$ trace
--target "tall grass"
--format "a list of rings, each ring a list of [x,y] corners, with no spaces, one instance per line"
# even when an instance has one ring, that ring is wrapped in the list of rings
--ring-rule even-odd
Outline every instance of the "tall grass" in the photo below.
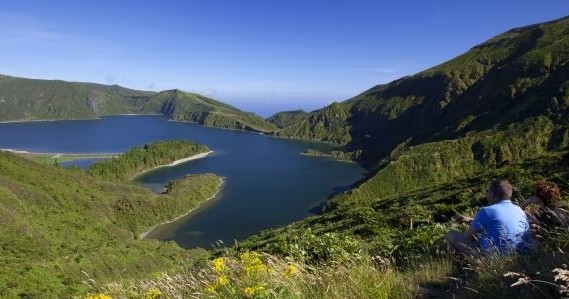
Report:
[[[92,286],[92,292],[116,298],[412,298],[422,294],[421,286],[431,280],[444,280],[449,273],[451,264],[448,260],[437,260],[423,265],[420,272],[412,271],[399,271],[385,260],[362,255],[348,261],[314,265],[296,262],[291,259],[253,252],[246,252],[238,255],[217,258],[198,268],[181,268],[175,272],[159,274],[152,278],[140,280],[131,279],[101,286]]]

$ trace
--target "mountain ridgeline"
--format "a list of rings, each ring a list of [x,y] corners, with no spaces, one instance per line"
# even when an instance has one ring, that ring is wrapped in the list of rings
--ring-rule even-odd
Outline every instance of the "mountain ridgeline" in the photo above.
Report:
[[[336,103],[311,113],[298,122],[282,128],[276,134],[283,137],[316,139],[345,144],[348,151],[363,149],[362,159],[367,162],[376,162],[386,157],[399,145],[414,145],[448,139],[462,138],[471,133],[487,130],[502,131],[512,124],[540,116],[549,119],[555,128],[547,132],[554,141],[551,146],[567,144],[567,115],[569,103],[569,17],[554,21],[511,30],[476,46],[462,55],[442,64],[412,76],[405,77],[387,84],[375,86],[359,95],[342,103]]]
[[[171,90],[159,92],[140,91],[124,88],[117,85],[112,86],[90,83],[69,82],[57,80],[41,80],[20,78],[0,75],[0,121],[35,120],[68,119],[86,119],[119,114],[162,114],[175,120],[195,122],[202,125],[222,128],[246,130],[266,133],[273,131],[273,126],[254,114],[243,112],[231,106],[197,94],[184,92],[179,90]]]

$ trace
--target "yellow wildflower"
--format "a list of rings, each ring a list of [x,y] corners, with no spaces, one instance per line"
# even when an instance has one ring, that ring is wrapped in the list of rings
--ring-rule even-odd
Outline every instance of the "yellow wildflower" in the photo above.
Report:
[[[255,252],[247,252],[240,254],[240,259],[243,265],[243,267],[247,276],[250,276],[255,275],[259,273],[265,272],[269,269],[268,268],[263,262],[261,259],[259,254]]]
[[[291,277],[297,273],[298,272],[298,268],[294,265],[290,264],[283,270],[283,274],[287,277]]]
[[[229,281],[226,275],[220,275],[217,279],[216,283],[221,286],[222,286],[226,285]]]
[[[161,297],[162,293],[159,288],[154,287],[149,290],[148,291],[145,295],[145,299],[156,299]]]
[[[226,267],[225,258],[221,257],[214,259],[212,262],[214,272],[219,273],[225,271]]]
[[[83,298],[86,299],[111,299],[113,298],[109,295],[105,294],[96,294],[94,295],[87,295],[87,296]]]
[[[215,294],[216,292],[216,286],[213,284],[208,284],[204,289],[205,292],[207,293],[211,293]]]
[[[254,288],[250,287],[246,287],[244,290],[244,294],[245,293],[247,297],[252,297],[254,294]]]
[[[247,297],[251,298],[255,296],[262,295],[263,291],[265,290],[264,286],[258,285],[257,286],[249,287],[244,288],[244,292]]]

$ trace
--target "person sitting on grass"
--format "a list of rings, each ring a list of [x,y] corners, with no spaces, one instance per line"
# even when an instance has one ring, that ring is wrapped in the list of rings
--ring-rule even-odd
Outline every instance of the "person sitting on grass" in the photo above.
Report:
[[[510,199],[512,195],[512,187],[510,183],[504,180],[496,180],[492,182],[487,190],[487,199],[489,206],[483,207],[477,212],[474,218],[464,216],[460,216],[456,221],[470,224],[468,229],[465,233],[454,230],[449,231],[446,237],[447,246],[451,252],[458,252],[470,256],[476,256],[481,252],[485,254],[493,253],[504,254],[516,250],[520,252],[524,252],[528,250],[530,243],[530,239],[529,224],[525,213],[520,207],[512,203]]]
[[[546,233],[552,229],[561,228],[567,228],[569,225],[569,215],[567,211],[559,207],[558,204],[561,194],[560,190],[557,184],[547,181],[537,181],[534,185],[534,193],[522,203],[521,207],[525,210],[533,231],[537,235],[545,232]]]

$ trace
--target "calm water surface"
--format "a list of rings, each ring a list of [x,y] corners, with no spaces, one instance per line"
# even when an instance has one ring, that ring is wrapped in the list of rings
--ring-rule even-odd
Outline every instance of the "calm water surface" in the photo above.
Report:
[[[192,161],[172,167],[161,168],[138,177],[136,182],[158,191],[171,180],[180,178],[189,173],[214,173],[225,178],[225,184],[216,199],[208,202],[187,216],[176,221],[159,227],[151,233],[148,237],[164,240],[174,240],[184,248],[208,247],[219,240],[231,244],[263,229],[283,225],[309,216],[332,194],[346,188],[363,177],[365,170],[355,163],[338,162],[327,158],[306,157],[299,154],[308,148],[327,148],[328,144],[280,139],[252,133],[201,127],[194,124],[168,121],[162,116],[116,116],[95,120],[18,123],[0,124],[0,147],[35,152],[76,153],[123,152],[133,147],[157,140],[181,138],[208,145],[214,152],[206,158]],[[83,167],[93,162],[92,158],[74,163]]]

